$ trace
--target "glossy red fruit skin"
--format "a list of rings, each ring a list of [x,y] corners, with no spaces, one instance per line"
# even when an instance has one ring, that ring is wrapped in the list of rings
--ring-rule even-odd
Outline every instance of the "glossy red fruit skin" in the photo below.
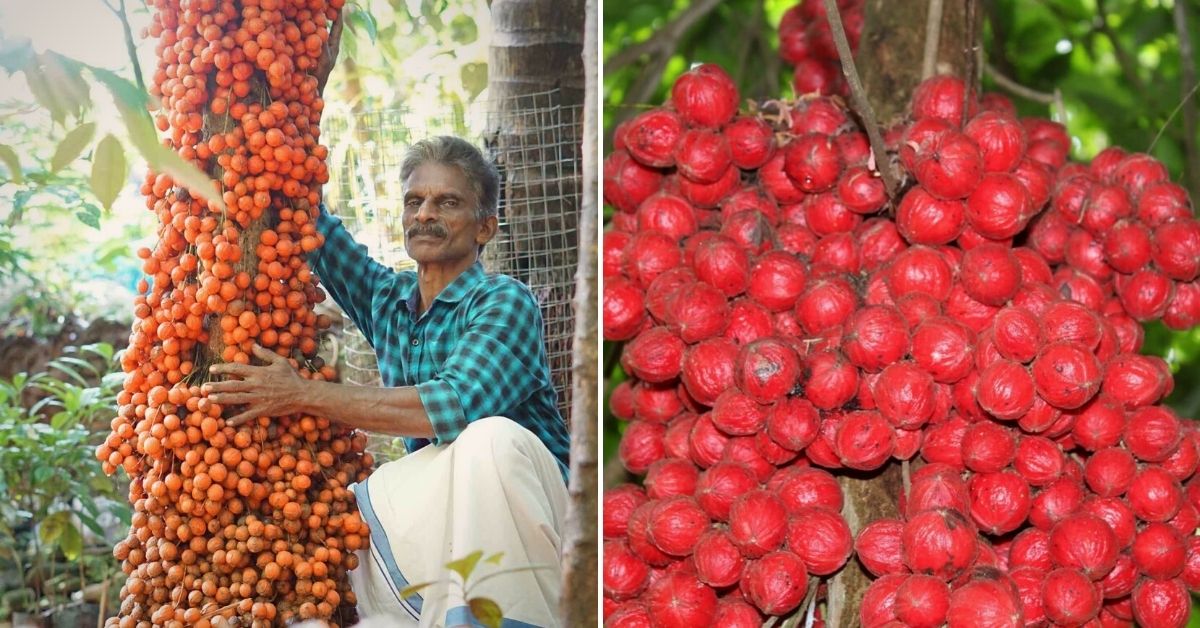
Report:
[[[934,381],[930,375],[911,362],[898,362],[885,367],[873,384],[873,395],[881,415],[896,427],[910,430],[919,428],[927,422],[935,410]]]
[[[895,607],[898,589],[906,580],[909,576],[901,574],[889,574],[875,580],[870,584],[864,593],[859,611],[861,625],[865,628],[878,628],[886,626],[894,626],[897,620],[895,614]]]
[[[998,244],[983,244],[969,250],[964,254],[959,276],[967,293],[975,300],[988,305],[997,306],[1003,305],[1016,294],[1022,281],[1021,268],[1010,249]]]
[[[802,262],[790,254],[780,251],[773,251],[759,257],[751,269],[749,286],[747,292],[749,297],[770,311],[777,312],[793,308],[796,301],[803,292],[807,279],[807,270]]]
[[[663,234],[655,232],[642,232],[636,234],[625,250],[621,264],[622,272],[640,288],[645,289],[661,274],[680,265],[682,258],[682,254],[676,241]]]
[[[735,385],[735,370],[739,349],[734,343],[726,338],[710,338],[690,347],[685,354],[681,372],[681,379],[689,395],[699,403],[708,406],[712,406],[721,393]]]
[[[1117,293],[1127,313],[1136,320],[1144,322],[1162,319],[1165,314],[1174,294],[1175,284],[1169,277],[1155,270],[1143,269],[1125,278],[1117,284]]]
[[[1166,389],[1167,370],[1163,368],[1161,358],[1126,353],[1109,360],[1107,364],[1102,391],[1128,408],[1138,408],[1158,402],[1165,393]]]
[[[840,153],[829,136],[818,133],[809,133],[795,139],[781,152],[785,159],[784,170],[792,181],[802,192],[811,194],[829,190],[837,183],[843,168]]]
[[[974,526],[955,510],[927,510],[910,517],[904,527],[901,538],[904,563],[912,572],[932,575],[947,581],[957,577],[970,567],[976,557],[978,550]]]
[[[717,610],[713,620],[713,626],[727,626],[731,628],[756,628],[762,625],[763,617],[755,607],[742,599],[737,599],[727,596],[719,600]]]
[[[1126,446],[1139,460],[1147,462],[1160,462],[1166,459],[1174,452],[1183,436],[1183,426],[1172,410],[1164,406],[1152,406],[1139,409],[1131,413],[1123,435]]]
[[[1196,536],[1188,536],[1185,541],[1186,545],[1186,555],[1187,557],[1184,569],[1180,576],[1181,579],[1185,584],[1189,591],[1194,592],[1200,589],[1200,537]]]
[[[753,301],[746,299],[739,299],[732,302],[730,313],[730,322],[725,331],[724,336],[739,345],[747,344],[756,339],[770,335],[772,331],[772,319],[770,313],[760,305]]]
[[[691,129],[684,132],[676,149],[676,164],[679,174],[696,183],[710,184],[719,180],[732,165],[730,149],[723,135],[706,129]]]
[[[747,558],[759,558],[781,546],[785,538],[787,529],[787,514],[781,502],[769,492],[764,490],[756,490],[745,493],[734,501],[729,514],[730,536],[733,541]]]
[[[1161,522],[1168,521],[1177,514],[1182,504],[1182,489],[1178,481],[1166,471],[1157,466],[1146,466],[1136,475],[1126,495],[1129,504],[1134,513],[1139,519],[1149,522]]]
[[[887,461],[895,450],[895,433],[891,425],[876,411],[854,411],[846,414],[836,432],[835,450],[842,465],[852,469],[869,470],[877,469]]]
[[[775,154],[776,148],[774,133],[768,124],[759,117],[739,117],[724,128],[722,132],[729,146],[732,162],[737,167],[744,170],[755,170],[761,167]]]
[[[731,121],[736,114],[740,97],[733,79],[719,66],[714,64],[703,64],[690,70],[679,77],[672,87],[671,100],[673,106],[687,123],[695,126],[712,127],[720,127]]]
[[[1093,515],[1080,513],[1072,515],[1058,522],[1050,532],[1049,548],[1050,554],[1056,565],[1079,570],[1091,580],[1098,580],[1104,577],[1115,565],[1120,549],[1117,538],[1106,521]]]
[[[1134,564],[1139,572],[1151,578],[1162,580],[1173,578],[1180,575],[1183,571],[1187,560],[1187,548],[1183,537],[1175,528],[1165,523],[1153,522],[1146,525],[1136,536],[1130,552]]]
[[[668,329],[676,334],[686,343],[690,345],[721,334],[728,324],[729,316],[728,302],[724,295],[717,289],[702,283],[696,283],[682,290],[668,302]]]
[[[897,591],[894,611],[898,620],[914,628],[936,628],[944,623],[950,602],[950,590],[946,583],[932,576],[915,574],[908,577],[901,585]]]
[[[842,324],[858,305],[858,295],[848,281],[839,277],[818,278],[809,283],[803,294],[798,298],[795,310],[797,320],[807,334],[813,335]]]
[[[808,356],[804,364],[807,375],[805,382],[805,397],[816,407],[823,410],[829,410],[840,407],[854,398],[858,388],[859,380],[858,369],[838,351],[824,351]]]
[[[759,403],[766,404],[782,400],[785,396],[794,393],[801,371],[801,362],[791,342],[781,337],[767,337],[755,341],[742,347],[737,361],[736,381],[739,388],[750,398]],[[754,431],[762,427],[758,425]]]
[[[719,207],[722,202],[736,191],[740,184],[741,173],[736,167],[725,168],[718,179],[710,183],[697,182],[680,175],[674,177],[673,185],[677,186],[679,194],[695,207],[703,209],[709,209]],[[666,183],[664,187],[671,187],[673,183]]]
[[[781,470],[769,479],[766,488],[775,494],[789,514],[793,515],[811,507],[824,507],[837,512],[841,511],[844,499],[838,481],[831,473],[821,468],[793,466]]]
[[[913,244],[939,245],[951,242],[961,234],[966,222],[965,205],[962,200],[957,199],[945,200],[939,199],[918,185],[905,194],[897,208],[896,225],[907,241]]]
[[[674,166],[676,150],[685,129],[683,121],[679,115],[674,112],[662,109],[654,109],[641,114],[632,120],[625,136],[627,149],[632,157],[645,166],[661,168]]]
[[[627,340],[634,337],[645,325],[645,308],[642,291],[631,282],[619,276],[609,278],[605,281],[603,303],[604,310],[603,321],[603,335],[605,340]]]
[[[1046,531],[1036,528],[1026,528],[1017,534],[1009,546],[1008,564],[1010,569],[1026,567],[1034,569],[1043,574],[1053,568],[1054,564],[1049,552],[1049,535]]]
[[[1023,618],[1027,626],[1045,626],[1047,622],[1042,601],[1042,585],[1048,568],[1043,570],[1028,566],[1023,566],[1011,569],[1008,573],[1016,588],[1022,605]]]
[[[803,562],[809,573],[820,576],[828,576],[840,570],[850,556],[854,546],[854,538],[846,521],[838,512],[822,507],[809,507],[794,513],[789,520],[787,537],[786,541],[788,550],[797,555]]]
[[[1117,498],[1107,498],[1093,497],[1084,501],[1079,507],[1079,512],[1094,515],[1106,521],[1116,537],[1118,545],[1123,551],[1132,543],[1136,533],[1136,517],[1131,509],[1125,501]]]
[[[983,172],[983,160],[979,148],[972,139],[961,133],[949,131],[938,136],[928,151],[917,153],[913,167],[913,173],[918,181],[929,193],[938,198],[948,200],[967,198],[980,182]]]
[[[611,540],[604,543],[603,581],[605,596],[619,601],[634,598],[644,590],[649,580],[650,567],[633,553],[623,540]]]
[[[1095,585],[1080,571],[1068,568],[1060,568],[1047,573],[1042,587],[1043,607],[1047,618],[1061,625],[1082,625],[1096,616],[1100,610],[1102,598]]]
[[[741,553],[729,537],[728,532],[717,529],[710,529],[704,533],[696,543],[692,559],[695,565],[697,577],[706,585],[716,588],[720,588],[734,585],[740,580],[746,562]]]
[[[630,213],[635,212],[641,202],[660,189],[664,176],[660,170],[643,165],[631,157],[627,151],[619,150],[612,153],[604,160],[604,200],[621,211]]]
[[[893,298],[899,298],[912,293],[926,294],[939,301],[945,301],[950,292],[954,277],[949,260],[936,249],[923,246],[915,246],[907,249],[895,257],[887,267],[885,276],[890,294]]]
[[[973,579],[952,592],[947,617],[947,626],[951,628],[987,627],[992,628],[1014,628],[1025,625],[1023,615],[1023,607],[1017,587],[1007,575],[997,570],[987,567],[982,567],[975,570]]]
[[[899,574],[907,571],[903,558],[901,537],[906,523],[898,519],[880,518],[866,525],[859,533],[854,543],[854,554],[872,575],[878,577],[888,574]]]
[[[966,430],[962,441],[963,459],[968,469],[978,473],[995,473],[1008,466],[1012,461],[1016,452],[1016,440],[1012,431],[995,423],[988,421],[982,421],[974,424]]]
[[[1166,628],[1181,628],[1187,624],[1190,608],[1190,597],[1184,584],[1179,579],[1167,580],[1142,579],[1135,588],[1132,597],[1134,619],[1142,626],[1152,626]]]
[[[622,463],[631,473],[644,474],[654,462],[664,457],[663,437],[666,429],[664,425],[639,421],[632,421],[628,425],[620,443],[618,451],[619,457]]]
[[[703,625],[709,625],[715,615],[717,606],[717,596],[714,590],[705,585],[693,574],[680,571],[665,574],[650,586],[644,597],[646,601],[653,626],[661,626],[665,628],[687,628]]]
[[[966,215],[967,223],[982,236],[997,240],[1013,237],[1024,229],[1032,215],[1032,200],[1024,186],[1012,174],[1002,173],[990,173],[984,175],[970,191],[966,203]]]
[[[691,495],[682,495],[660,500],[651,512],[649,524],[649,540],[660,550],[669,555],[679,557],[687,556],[691,554],[699,537],[709,527],[709,518]]]
[[[681,367],[685,345],[679,337],[664,328],[655,327],[641,333],[625,346],[622,356],[622,363],[626,370],[644,381],[653,382],[663,382],[678,376]]]
[[[699,467],[707,469],[721,460],[724,454],[729,438],[714,425],[710,413],[701,414],[696,420],[689,435],[689,456]]]
[[[1048,402],[1056,407],[1069,410],[1080,407],[1097,393],[1102,382],[1102,369],[1098,361],[1092,353],[1078,344],[1071,342],[1054,342],[1044,346],[1032,366],[1032,373],[1038,394]]]
[[[741,583],[741,588],[747,599],[764,613],[770,615],[783,615],[797,608],[805,596],[807,589],[807,574],[803,561],[793,553],[785,551],[775,551],[749,563],[746,568]]]
[[[1009,469],[994,473],[985,473],[973,475],[968,482],[968,488],[971,499],[971,518],[981,530],[993,535],[1004,534],[1017,529],[1025,520],[1031,508],[1031,498],[1029,486],[1018,474]]]
[[[1084,468],[1084,476],[1089,488],[1098,495],[1102,497],[1118,497],[1124,494],[1132,483],[1137,470],[1137,464],[1132,455],[1124,448],[1108,447],[1099,450],[1089,457]]]
[[[882,208],[887,200],[886,190],[881,177],[864,166],[854,166],[844,171],[837,185],[837,193],[839,198],[846,207],[857,214],[873,214]]]
[[[1170,182],[1160,182],[1146,187],[1140,197],[1136,200],[1135,213],[1136,218],[1148,227],[1152,229],[1175,218],[1192,218],[1193,212],[1187,191],[1177,184]]]
[[[817,437],[820,421],[819,412],[809,401],[801,397],[789,397],[774,404],[768,413],[766,433],[772,441],[788,451],[797,452],[801,451]]]
[[[644,490],[632,484],[623,484],[605,491],[603,499],[603,535],[605,539],[617,539],[625,536],[627,529],[629,518],[633,510],[648,500]]]
[[[1034,379],[1022,364],[1002,359],[993,363],[981,372],[976,387],[976,393],[979,405],[992,416],[1001,420],[1016,420],[1026,414],[1033,406],[1035,391]]]
[[[695,495],[699,504],[712,519],[723,522],[728,520],[732,504],[742,495],[758,487],[758,483],[751,471],[742,464],[730,462],[720,462],[703,471],[698,479]]]
[[[912,114],[914,119],[935,118],[943,120],[957,127],[962,125],[965,121],[963,108],[965,87],[960,78],[948,75],[938,75],[927,79],[920,83],[912,96]],[[971,102],[971,109],[965,112],[969,115],[973,113],[976,105]]]
[[[843,350],[851,363],[869,372],[878,372],[887,365],[901,359],[909,349],[909,338],[906,324],[894,308],[882,306],[868,306],[856,311],[847,324],[847,331],[843,341]]]
[[[959,381],[973,370],[973,357],[972,353],[975,343],[974,333],[963,325],[947,317],[936,317],[921,323],[913,332],[911,348],[914,361],[931,375],[937,382],[949,384]]]
[[[1021,363],[1028,363],[1036,356],[1041,347],[1037,336],[1042,323],[1026,308],[1011,306],[999,310],[994,318],[992,340],[998,352],[1005,358]]]
[[[978,145],[983,157],[984,171],[989,172],[1007,172],[1013,170],[1022,159],[1026,142],[1025,131],[1013,116],[985,110],[972,118],[964,128],[964,133]]]

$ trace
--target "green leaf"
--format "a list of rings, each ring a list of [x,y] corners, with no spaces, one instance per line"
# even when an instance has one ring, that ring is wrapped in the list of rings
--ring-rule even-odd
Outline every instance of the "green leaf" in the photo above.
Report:
[[[455,43],[462,44],[469,44],[475,42],[478,38],[478,28],[473,18],[467,15],[460,14],[450,21],[451,38]]]
[[[460,69],[460,75],[464,89],[469,95],[469,99],[473,100],[487,87],[488,79],[488,64],[481,62],[471,62],[463,65]]]
[[[446,564],[447,568],[459,574],[463,581],[465,583],[483,556],[483,551],[476,551],[464,557]]]
[[[93,138],[96,128],[96,123],[88,122],[77,127],[67,134],[59,144],[51,160],[51,172],[56,172],[77,159]]]
[[[356,32],[360,29],[366,32],[372,43],[376,42],[378,35],[378,30],[375,18],[367,11],[360,6],[354,5],[348,15],[348,20],[347,24]]]
[[[74,418],[72,414],[65,411],[60,411],[53,415],[50,422],[51,426],[56,429],[61,429],[72,423]]]
[[[0,66],[10,75],[24,68],[35,55],[29,38],[8,39],[0,38]]]
[[[205,200],[215,205],[218,210],[223,212],[227,209],[220,194],[215,190],[214,181],[194,164],[183,159],[175,151],[160,145],[148,147],[143,152],[148,164],[154,169],[162,173],[169,175],[176,184],[186,187],[191,195],[196,198]]]
[[[48,50],[39,56],[42,72],[48,87],[56,101],[60,103],[66,112],[78,119],[82,116],[83,112],[91,107],[90,88],[81,76],[83,65],[79,62]]]
[[[44,544],[51,545],[58,541],[65,533],[66,528],[73,527],[70,519],[71,513],[68,511],[59,511],[51,514],[41,521],[39,525],[39,538]]]
[[[11,181],[17,184],[21,184],[24,179],[19,159],[16,153],[10,146],[6,145],[0,144],[0,160],[9,168]]]
[[[83,540],[82,535],[78,527],[68,520],[68,524],[63,529],[59,543],[65,557],[69,560],[77,560],[81,554],[83,549]]]
[[[503,552],[498,552],[484,559],[484,562],[498,566],[504,554]]]
[[[93,163],[90,181],[91,188],[105,209],[111,209],[112,204],[123,187],[127,174],[127,165],[123,148],[119,141],[109,133],[97,145],[93,158]]]
[[[430,581],[411,585],[401,590],[399,594],[401,598],[407,598],[418,593],[422,590],[436,583],[436,581]]]
[[[503,620],[503,614],[498,604],[489,598],[475,597],[467,601],[472,614],[477,621],[489,628],[501,628]]]
[[[86,212],[80,211],[75,214],[77,219],[85,225],[97,230],[100,229],[99,219],[96,215]]]

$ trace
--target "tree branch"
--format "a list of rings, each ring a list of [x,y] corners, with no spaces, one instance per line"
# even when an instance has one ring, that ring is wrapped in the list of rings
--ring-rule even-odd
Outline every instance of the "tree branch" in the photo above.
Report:
[[[1144,89],[1143,83],[1137,74],[1136,65],[1133,60],[1121,45],[1116,34],[1108,23],[1107,0],[1096,0],[1097,17],[1096,21],[1098,30],[1108,38],[1112,46],[1119,65],[1126,78],[1138,92]]]
[[[935,74],[941,30],[941,23],[944,10],[944,0],[929,0],[929,5],[926,24],[926,35],[922,68],[922,80],[928,79]]]
[[[970,105],[973,94],[978,90],[981,75],[980,60],[979,29],[976,28],[978,19],[977,6],[977,0],[966,0],[966,18],[967,24],[966,28],[968,35],[966,53],[967,58],[966,73],[964,79],[963,111],[961,125],[965,125],[971,109]]]
[[[852,55],[836,0],[824,0],[827,14],[844,75],[850,85],[856,111],[862,118],[875,160],[877,168],[883,179],[889,198],[894,199],[898,190],[898,183],[895,178],[878,125],[875,114],[867,98]]]
[[[985,71],[1000,88],[1022,98],[1035,102],[1049,105],[1054,103],[1054,95],[1029,88],[1002,74],[999,69],[987,62],[984,66]]]
[[[717,7],[722,0],[701,0],[691,4],[663,27],[660,31],[646,40],[625,48],[604,61],[604,76],[607,77],[640,59],[643,55],[664,56],[668,58],[678,45],[679,41],[689,28]]]
[[[139,89],[145,93],[146,87],[143,78],[140,63],[136,51],[136,46],[126,12],[125,0],[120,0],[119,5],[113,5],[107,0],[100,1],[115,15],[122,25],[124,41],[128,55],[132,64],[135,81]]]
[[[1182,0],[1176,0],[1173,13],[1181,60],[1181,97],[1185,102],[1195,90],[1188,92],[1188,86],[1197,84],[1195,57],[1186,12],[1187,3]],[[1200,197],[1200,150],[1197,146],[1197,114],[1196,107],[1186,107],[1183,111],[1184,139],[1187,171],[1190,190],[1193,198]]]

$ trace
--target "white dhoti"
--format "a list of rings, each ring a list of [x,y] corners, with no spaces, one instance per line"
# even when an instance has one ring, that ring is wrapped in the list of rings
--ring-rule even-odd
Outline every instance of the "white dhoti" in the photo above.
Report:
[[[428,627],[478,625],[468,607],[469,598],[486,598],[498,603],[506,627],[557,626],[561,583],[560,542],[568,494],[555,458],[533,433],[505,417],[490,417],[474,421],[449,445],[425,447],[398,460],[382,465],[365,481],[353,487],[361,513],[370,528],[370,547],[359,551],[360,566],[350,574],[350,584],[357,598],[359,614],[365,619],[387,619],[391,625]],[[498,565],[480,561],[466,582],[469,591],[465,597],[460,577],[445,566],[478,550],[486,557],[503,553]],[[436,583],[404,598],[399,594],[406,586],[432,581]]]

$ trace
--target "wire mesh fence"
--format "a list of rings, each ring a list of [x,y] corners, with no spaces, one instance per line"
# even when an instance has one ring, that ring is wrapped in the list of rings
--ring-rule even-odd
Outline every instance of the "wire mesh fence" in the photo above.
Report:
[[[402,200],[400,166],[408,146],[428,136],[450,134],[473,140],[499,167],[501,183],[498,236],[484,248],[482,262],[488,271],[508,274],[528,285],[542,308],[546,349],[562,415],[567,418],[570,405],[570,374],[574,316],[572,305],[578,250],[577,221],[581,198],[581,160],[582,104],[564,103],[556,90],[503,100],[486,100],[432,116],[404,108],[359,112],[327,112],[322,124],[323,142],[330,147],[330,180],[324,189],[325,203],[375,259],[400,271],[417,267],[405,252],[401,220]],[[333,338],[343,381],[358,385],[382,385],[373,349],[347,319],[342,333]],[[397,439],[374,434],[367,447],[382,461],[401,454]]]

